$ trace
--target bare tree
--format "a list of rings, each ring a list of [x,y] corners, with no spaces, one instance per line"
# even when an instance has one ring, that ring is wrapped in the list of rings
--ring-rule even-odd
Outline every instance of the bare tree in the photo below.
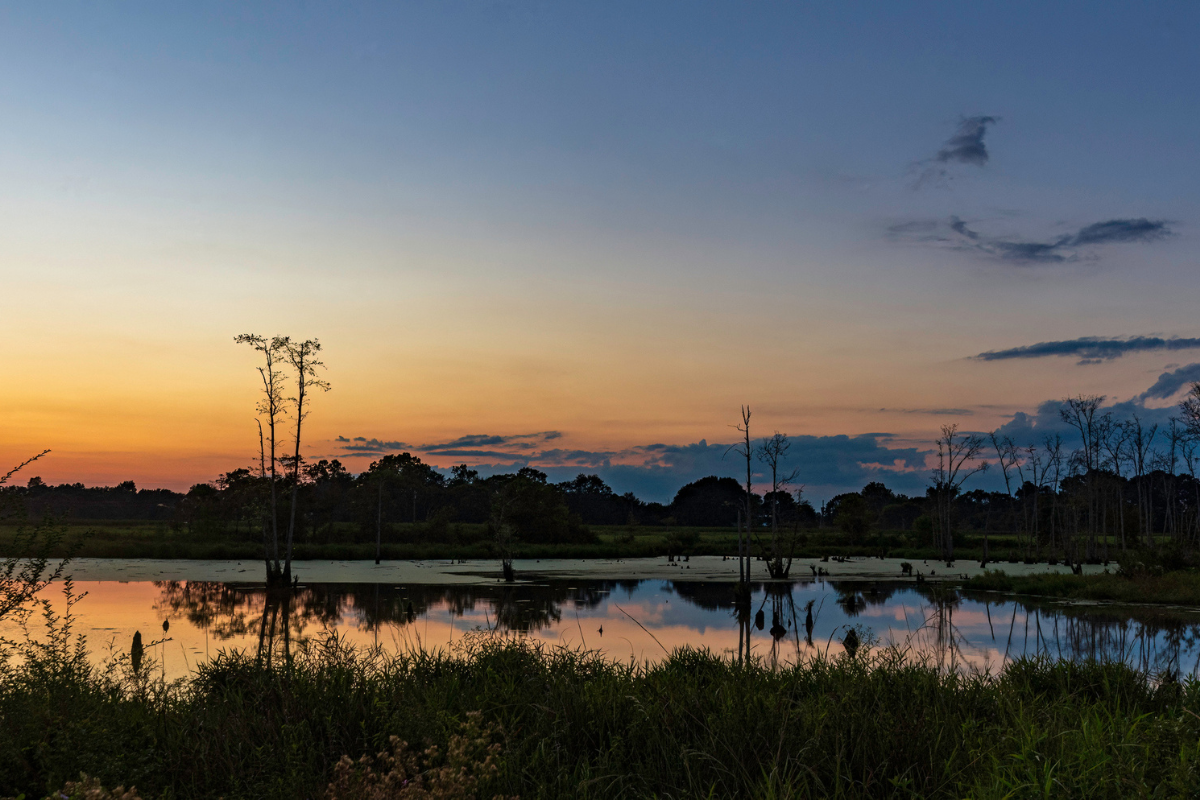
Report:
[[[1100,440],[1097,413],[1105,398],[1101,396],[1079,396],[1065,398],[1060,409],[1060,418],[1079,432],[1083,447],[1078,453],[1080,472],[1084,480],[1088,527],[1087,558],[1096,557],[1097,531],[1097,522],[1099,515],[1099,498],[1096,478],[1100,460]]]
[[[1179,405],[1182,419],[1188,437],[1184,444],[1184,458],[1192,478],[1196,477],[1196,465],[1199,460],[1196,455],[1197,443],[1200,443],[1200,382],[1193,382],[1185,399]],[[1194,543],[1200,544],[1200,483],[1193,482],[1196,492],[1197,511],[1193,536]]]
[[[1200,536],[1200,479],[1197,474],[1200,463],[1200,440],[1189,432],[1181,442],[1181,456],[1190,477],[1194,496],[1194,503],[1188,526],[1188,544],[1194,548],[1197,544],[1197,540]]]
[[[263,356],[263,365],[256,368],[262,380],[262,397],[256,407],[257,412],[266,416],[268,429],[270,476],[269,488],[270,496],[270,515],[271,547],[267,547],[264,534],[264,556],[268,584],[277,582],[283,573],[280,561],[277,503],[277,426],[285,412],[287,402],[284,392],[285,375],[280,368],[287,342],[286,337],[274,337],[270,339],[254,334],[240,334],[233,339],[236,343],[249,345]],[[259,421],[261,447],[261,421]]]
[[[515,502],[513,487],[513,481],[492,492],[489,524],[493,538],[493,546],[501,561],[502,575],[506,582],[512,582],[516,579],[513,564],[513,545],[515,538],[515,530],[510,518],[511,509]]]
[[[326,366],[317,358],[322,346],[316,338],[296,343],[284,337],[284,350],[287,360],[295,371],[297,395],[292,399],[295,424],[294,451],[292,462],[293,478],[289,522],[286,544],[286,561],[283,574],[284,582],[291,582],[291,567],[298,495],[300,482],[302,423],[309,413],[310,391],[329,391],[331,385],[319,377],[318,371]]]
[[[1127,425],[1116,422],[1110,412],[1101,417],[1098,439],[1106,457],[1101,467],[1106,466],[1111,468],[1116,477],[1116,510],[1118,518],[1118,529],[1122,551],[1126,550],[1125,510],[1123,486],[1122,465],[1129,456],[1129,429]]]
[[[1179,405],[1183,422],[1189,432],[1195,436],[1200,436],[1200,382],[1193,382],[1187,395]]]
[[[1053,551],[1058,531],[1058,503],[1063,465],[1063,442],[1060,434],[1053,434],[1044,436],[1043,443],[1046,454],[1047,461],[1044,474],[1052,475],[1050,482],[1052,504],[1050,519],[1051,524],[1050,539],[1050,546]]]
[[[771,473],[772,489],[771,518],[771,552],[768,561],[768,571],[773,579],[787,579],[792,561],[792,554],[790,551],[785,565],[783,557],[781,537],[778,524],[778,497],[780,492],[788,489],[798,474],[797,470],[786,472],[782,471],[784,461],[791,444],[786,434],[776,431],[772,437],[764,438],[756,450],[756,454],[759,460],[768,466]]]
[[[959,433],[957,424],[942,425],[941,434],[937,441],[937,464],[932,471],[932,477],[937,512],[938,534],[944,560],[953,560],[953,539],[952,534],[953,512],[953,501],[965,481],[973,475],[986,471],[989,463],[978,458],[984,447],[984,438],[976,434]]]
[[[1151,467],[1153,459],[1153,444],[1158,428],[1157,424],[1145,428],[1139,416],[1135,413],[1130,420],[1125,423],[1129,432],[1129,439],[1132,451],[1132,462],[1137,482],[1137,489],[1139,516],[1139,539],[1149,546],[1153,544],[1151,527],[1153,516],[1153,500],[1148,483],[1148,467]]]
[[[1023,460],[1017,462],[1016,466],[1022,483],[1022,504],[1027,506],[1026,487],[1032,487],[1032,511],[1030,515],[1029,529],[1030,537],[1039,552],[1041,547],[1040,526],[1040,512],[1039,501],[1042,488],[1051,465],[1048,457],[1044,457],[1041,451],[1034,445],[1030,445],[1023,449]],[[1024,477],[1027,470],[1029,474],[1029,478]]]
[[[1166,439],[1166,450],[1157,454],[1153,463],[1157,470],[1163,474],[1164,497],[1165,501],[1163,532],[1178,540],[1179,536],[1179,517],[1177,476],[1183,441],[1187,436],[1186,429],[1178,418],[1170,417],[1167,429],[1163,432]]]
[[[1001,470],[1007,493],[1010,499],[1010,509],[1013,496],[1010,477],[1010,470],[1018,467],[1018,475],[1021,457],[1011,437],[1000,435],[998,429],[989,433],[989,438],[997,455],[997,462]],[[989,558],[989,546],[987,530],[985,526],[984,535],[984,551],[982,560],[985,565]],[[1021,521],[1024,528],[1024,512],[1022,511]]]
[[[754,450],[751,441],[749,425],[752,411],[748,405],[741,407],[742,424],[734,427],[743,435],[743,442],[729,447],[726,451],[726,455],[730,452],[736,453],[744,458],[746,463],[746,486],[745,509],[746,531],[744,548],[741,532],[739,531],[738,549],[739,567],[739,573],[744,574],[745,592],[748,598],[748,583],[750,578],[749,539],[753,516],[752,493],[752,465]],[[743,557],[745,566],[743,571]]]

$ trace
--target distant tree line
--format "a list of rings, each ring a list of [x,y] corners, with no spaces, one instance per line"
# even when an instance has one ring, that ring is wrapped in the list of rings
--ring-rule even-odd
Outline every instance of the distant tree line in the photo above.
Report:
[[[985,551],[992,535],[1005,535],[1026,557],[1056,554],[1075,562],[1109,559],[1114,548],[1170,547],[1183,554],[1198,549],[1200,536],[1200,384],[1180,406],[1180,416],[1163,425],[1146,424],[1136,413],[1123,420],[1102,409],[1102,396],[1066,398],[1061,419],[1075,429],[1079,446],[1070,450],[1058,434],[1045,435],[1040,442],[1020,444],[998,430],[988,434],[965,434],[952,425],[944,427],[926,491],[914,497],[895,492],[880,482],[869,482],[861,491],[839,494],[816,510],[800,493],[777,487],[758,495],[734,478],[711,476],[683,485],[669,504],[642,501],[632,493],[618,494],[597,475],[581,474],[571,481],[554,483],[534,467],[486,477],[464,464],[452,468],[448,476],[409,453],[385,455],[355,475],[339,461],[323,459],[277,475],[275,513],[281,529],[295,518],[296,540],[308,543],[391,541],[438,541],[453,535],[534,543],[585,543],[597,540],[590,526],[738,527],[758,531],[756,542],[769,542],[769,530],[818,531],[852,545],[868,545],[880,532],[907,532],[916,544],[939,548],[948,558],[965,534],[983,535]],[[259,537],[270,514],[270,475],[263,469],[239,468],[181,494],[166,489],[138,490],[130,480],[113,487],[51,486],[34,476],[25,486],[0,488],[25,500],[31,514],[98,520],[150,520],[205,535]],[[965,481],[987,465],[1000,473],[1005,490],[968,489]],[[452,523],[476,523],[468,534]]]
[[[529,467],[484,478],[466,464],[451,468],[449,477],[408,452],[383,456],[359,474],[350,473],[340,461],[323,459],[300,468],[297,492],[297,537],[303,542],[371,541],[381,527],[389,541],[395,541],[396,523],[418,523],[420,527],[445,530],[450,523],[494,524],[498,505],[505,505],[506,520],[515,526],[523,543],[587,542],[595,539],[587,526],[669,526],[734,527],[747,504],[745,490],[736,479],[709,476],[683,486],[670,504],[643,501],[632,493],[618,494],[598,475],[581,474],[569,482],[551,483],[544,472]],[[165,489],[138,489],[131,480],[114,487],[86,487],[79,483],[51,486],[34,476],[25,487],[7,487],[2,490],[22,496],[32,514],[96,520],[158,521],[176,528],[186,525],[198,534],[242,534],[251,539],[261,533],[263,513],[269,514],[269,478],[256,469],[239,468],[220,475],[214,482],[195,484],[186,494]],[[763,524],[768,523],[773,505],[779,518],[806,528],[819,526],[818,514],[807,501],[798,502],[794,493],[782,492],[750,495],[750,507]],[[281,521],[291,518],[292,477],[280,477],[276,512]]]

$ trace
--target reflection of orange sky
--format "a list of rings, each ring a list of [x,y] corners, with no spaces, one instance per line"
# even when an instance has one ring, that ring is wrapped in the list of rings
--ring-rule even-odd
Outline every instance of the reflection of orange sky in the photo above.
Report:
[[[702,647],[726,656],[736,651],[738,640],[737,628],[707,626],[702,635],[698,629],[683,625],[661,625],[661,607],[654,603],[629,602],[620,605],[651,632],[612,608],[608,617],[575,616],[567,606],[559,622],[528,634],[531,639],[547,644],[594,650],[616,661],[658,661],[667,652],[683,646]],[[109,656],[110,642],[115,653],[128,653],[135,631],[140,631],[146,644],[165,638],[161,627],[165,615],[156,608],[163,594],[153,582],[79,582],[75,583],[76,594],[88,593],[75,607],[74,632],[86,635],[88,651],[95,660]],[[335,631],[348,642],[360,648],[378,644],[392,650],[452,648],[471,632],[487,628],[489,611],[468,611],[461,617],[452,617],[439,607],[408,625],[384,624],[377,632],[359,628],[353,614],[346,614]],[[168,640],[147,655],[163,661],[168,678],[183,677],[202,661],[215,655],[220,649],[254,649],[257,645],[257,627],[245,635],[222,639],[190,623],[184,616],[171,614]],[[755,631],[754,652],[764,658],[771,657],[771,637]],[[781,660],[792,661],[796,651],[795,640],[787,637],[777,651]],[[62,610],[61,587],[54,587],[45,594],[58,611]],[[310,624],[300,635],[307,637],[320,636],[323,628]],[[840,647],[835,641],[829,652],[840,653]]]
[[[949,669],[996,672],[1011,658],[1040,651],[1071,654],[1071,638],[1059,636],[1057,623],[1011,602],[994,605],[990,626],[987,611],[968,601],[942,615],[911,596],[899,596],[884,605],[870,605],[851,618],[826,594],[815,610],[814,646],[797,641],[795,630],[790,630],[775,644],[767,631],[751,630],[752,652],[768,663],[790,664],[823,654],[839,656],[847,626],[859,627],[863,640],[900,648],[911,658]],[[151,582],[81,581],[75,584],[76,594],[87,594],[74,608],[73,632],[84,634],[93,659],[104,660],[110,653],[127,654],[135,631],[140,631],[147,645],[162,638],[163,614],[170,614],[169,641],[148,650],[148,657],[164,660],[167,676],[181,677],[222,649],[256,650],[263,594],[232,594],[239,618],[248,625],[243,633],[229,626],[227,614],[213,618],[207,630],[190,622],[178,596]],[[728,609],[705,610],[667,592],[635,597],[611,595],[598,606],[577,607],[569,600],[558,606],[559,619],[526,635],[535,642],[597,651],[607,658],[621,662],[654,662],[679,647],[703,648],[728,658],[738,652],[738,628]],[[311,640],[332,631],[358,647],[377,644],[392,652],[415,649],[453,649],[468,636],[512,636],[521,634],[490,632],[497,618],[493,600],[481,595],[460,617],[441,599],[410,623],[385,623],[376,631],[360,626],[359,618],[371,612],[348,595],[339,605],[337,626],[328,630],[316,619],[298,611],[290,617],[297,636]],[[44,593],[60,614],[63,610],[61,587],[55,585]],[[1149,639],[1148,666],[1161,656],[1154,635]],[[19,636],[11,620],[0,626],[0,635]],[[1186,644],[1182,659],[1194,659],[1193,646]],[[800,590],[813,600],[820,594],[809,587]],[[40,630],[40,616],[31,619],[31,632]],[[642,591],[656,592],[656,585],[649,584]],[[1162,654],[1172,658],[1165,640]]]

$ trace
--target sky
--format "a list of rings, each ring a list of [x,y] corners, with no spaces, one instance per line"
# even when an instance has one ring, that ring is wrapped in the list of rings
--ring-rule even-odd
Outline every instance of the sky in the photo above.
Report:
[[[920,492],[940,425],[1037,437],[1055,426],[1054,401],[1076,394],[1103,394],[1116,409],[1164,420],[1200,369],[1197,130],[1200,122],[1200,7],[1190,3],[830,4],[781,3],[210,3],[199,5],[62,3],[0,5],[0,317],[6,371],[0,387],[0,458],[11,464],[49,447],[34,471],[48,481],[186,488],[257,459],[255,354],[232,340],[243,332],[319,339],[332,390],[314,399],[305,456],[339,458],[356,472],[382,453],[405,449],[442,468],[465,461],[488,473],[530,463],[558,479],[597,472],[618,490],[665,502],[684,481],[739,470],[727,453],[742,404],[751,405],[754,438],[781,430],[795,441],[789,457],[814,502],[874,480]]]

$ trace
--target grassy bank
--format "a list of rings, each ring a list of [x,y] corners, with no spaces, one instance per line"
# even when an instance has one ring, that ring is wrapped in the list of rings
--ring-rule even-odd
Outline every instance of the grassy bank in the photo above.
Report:
[[[966,581],[962,587],[969,590],[992,591],[1068,599],[1133,603],[1158,603],[1200,606],[1200,573],[1189,571],[1168,572],[1160,575],[1141,573],[1130,576],[1107,574],[1081,576],[1061,574],[1042,574],[1013,577],[994,570]]]
[[[106,558],[254,559],[261,557],[262,544],[243,532],[189,530],[187,526],[173,527],[163,522],[68,520],[65,524],[68,534],[49,555]],[[598,542],[586,544],[516,544],[515,551],[518,558],[616,558],[663,557],[672,552],[694,555],[735,555],[737,548],[737,532],[728,528],[692,528],[657,526],[592,526]],[[495,556],[484,525],[454,523],[436,528],[424,523],[402,523],[389,526],[381,548],[383,558],[391,560],[436,559],[486,559]],[[848,543],[840,532],[820,529],[803,532],[795,549],[795,558],[809,559],[827,556],[870,557],[885,555],[896,558],[938,560],[936,549],[920,545],[909,532],[889,531],[873,534],[860,544]],[[375,558],[375,541],[360,541],[358,527],[343,523],[332,532],[322,534],[329,542],[299,541],[294,552],[299,560],[364,560]],[[992,560],[1014,558],[1020,548],[1015,536],[993,535],[990,540]],[[968,535],[957,550],[957,558],[964,561],[982,559],[982,539]],[[0,558],[7,555],[14,528],[0,525]]]
[[[104,673],[65,653],[40,658],[0,680],[0,787],[38,798],[86,771],[107,786],[136,784],[143,797],[321,797],[339,758],[384,751],[392,734],[418,746],[447,744],[476,710],[480,726],[503,732],[476,738],[476,763],[489,741],[501,745],[493,773],[484,768],[478,796],[565,797],[1110,797],[1191,795],[1200,788],[1200,689],[1194,682],[1156,684],[1120,665],[1019,662],[997,677],[961,677],[903,663],[888,652],[776,671],[757,665],[741,666],[702,652],[680,651],[655,668],[618,665],[579,653],[480,638],[457,653],[386,656],[353,652],[328,642],[298,656],[290,669],[267,669],[251,657],[225,654],[176,687],[131,679],[124,664]]]

